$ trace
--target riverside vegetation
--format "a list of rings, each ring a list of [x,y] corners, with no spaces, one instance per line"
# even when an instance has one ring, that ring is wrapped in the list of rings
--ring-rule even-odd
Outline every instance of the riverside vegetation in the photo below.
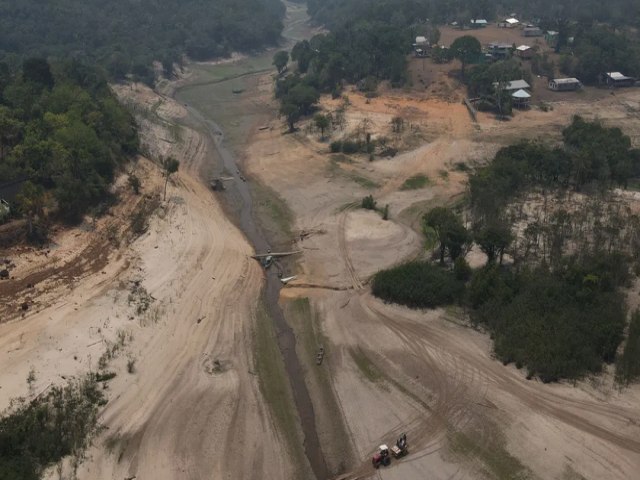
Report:
[[[73,61],[50,65],[45,59],[34,58],[26,60],[17,72],[11,74],[5,64],[0,64],[0,177],[5,181],[26,181],[15,201],[12,210],[16,216],[23,215],[29,220],[29,234],[37,236],[42,235],[49,212],[56,211],[64,220],[75,221],[90,208],[109,197],[108,190],[117,169],[138,152],[139,142],[133,118],[118,102],[110,90],[104,77],[96,70]]]
[[[613,363],[627,324],[627,315],[623,290],[640,270],[640,218],[621,202],[611,190],[640,176],[640,154],[621,131],[576,117],[563,132],[563,147],[551,147],[538,143],[523,143],[501,149],[492,162],[471,175],[468,212],[470,228],[466,228],[460,216],[444,207],[434,209],[424,215],[425,226],[433,232],[438,242],[439,267],[430,262],[412,262],[376,274],[372,283],[373,294],[383,299],[416,308],[429,308],[456,303],[462,305],[469,313],[472,323],[483,326],[491,333],[497,358],[526,368],[528,377],[538,376],[545,382],[566,378],[573,379],[601,371],[603,363]],[[637,312],[632,318],[625,350],[617,361],[619,380],[627,382],[639,377],[638,318]],[[471,271],[463,258],[474,243],[488,256],[484,267]]]

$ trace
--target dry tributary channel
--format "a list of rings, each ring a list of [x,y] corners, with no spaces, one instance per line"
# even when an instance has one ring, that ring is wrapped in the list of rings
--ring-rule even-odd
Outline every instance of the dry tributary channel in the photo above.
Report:
[[[257,252],[267,252],[272,246],[260,226],[253,207],[253,198],[249,183],[242,173],[231,150],[226,145],[224,127],[229,136],[241,137],[247,134],[252,116],[265,114],[265,108],[249,102],[243,102],[237,97],[238,85],[246,86],[248,77],[263,74],[271,68],[273,50],[241,61],[233,66],[226,64],[206,66],[206,77],[195,75],[192,83],[187,83],[176,90],[174,97],[189,109],[192,126],[206,133],[216,156],[202,173],[205,181],[212,177],[228,176],[234,179],[225,184],[224,200],[239,226]],[[304,373],[295,349],[296,339],[293,331],[286,321],[279,305],[280,290],[282,285],[275,269],[268,269],[266,273],[266,285],[263,295],[263,300],[275,328],[279,348],[282,355],[292,391],[304,438],[304,451],[315,475],[319,480],[326,479],[329,475],[318,437],[313,406],[304,378]],[[308,35],[308,29],[304,28],[307,14],[299,7],[289,5],[285,29],[283,33],[288,47],[295,42]]]

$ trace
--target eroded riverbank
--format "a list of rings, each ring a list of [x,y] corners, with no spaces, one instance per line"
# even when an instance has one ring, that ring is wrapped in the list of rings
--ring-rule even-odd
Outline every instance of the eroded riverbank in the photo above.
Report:
[[[185,82],[174,90],[174,97],[186,106],[190,116],[188,120],[194,127],[206,134],[215,155],[201,172],[204,181],[223,176],[233,180],[226,182],[224,191],[219,197],[238,226],[258,253],[272,250],[275,241],[282,243],[287,234],[270,235],[265,230],[275,233],[276,228],[265,228],[265,221],[260,221],[254,207],[256,194],[260,196],[260,201],[278,203],[277,195],[264,186],[254,188],[242,172],[242,167],[234,156],[242,151],[243,141],[258,122],[272,116],[272,109],[267,105],[247,105],[240,92],[256,87],[257,78],[269,70],[273,51],[255,57],[242,59],[235,63],[218,65],[204,64],[194,67],[195,72],[190,81]],[[279,303],[282,284],[279,277],[282,268],[265,270],[266,283],[262,296],[262,302],[273,325],[279,349],[283,359],[303,437],[302,441],[305,455],[317,479],[329,478],[329,474],[318,436],[314,408],[305,381],[305,373],[296,352],[296,336],[285,319]],[[306,12],[298,5],[288,5],[287,21],[284,35],[288,47],[297,40],[308,37],[313,30],[304,27],[307,20]],[[284,432],[286,436],[295,432]]]

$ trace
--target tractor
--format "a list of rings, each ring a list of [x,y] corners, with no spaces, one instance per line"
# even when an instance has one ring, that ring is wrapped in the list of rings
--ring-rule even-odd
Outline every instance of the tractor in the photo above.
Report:
[[[391,461],[388,445],[384,444],[378,447],[378,451],[373,455],[372,460],[372,464],[374,468],[378,469],[381,465],[386,466],[390,465]]]
[[[400,458],[404,456],[408,453],[408,449],[406,435],[404,432],[398,439],[395,444],[391,449],[385,444],[379,446],[377,451],[372,458],[372,466],[377,469],[381,466],[389,466],[391,462],[391,455],[396,458]]]

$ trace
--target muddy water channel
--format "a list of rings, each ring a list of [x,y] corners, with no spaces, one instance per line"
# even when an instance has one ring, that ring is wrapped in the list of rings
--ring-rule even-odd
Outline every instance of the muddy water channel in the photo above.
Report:
[[[272,246],[256,218],[250,180],[245,178],[236,160],[236,154],[240,152],[252,125],[272,114],[269,107],[250,100],[251,90],[256,88],[255,77],[274,70],[271,64],[274,50],[231,63],[195,65],[193,79],[175,91],[175,98],[188,108],[193,126],[206,134],[216,155],[202,173],[205,179],[216,177],[233,177],[233,181],[225,182],[224,200],[239,226],[258,253],[267,252]],[[292,391],[304,438],[304,451],[317,480],[325,480],[329,475],[318,438],[313,407],[304,379],[304,373],[295,349],[296,338],[279,305],[281,284],[276,268],[266,269],[266,285],[263,293],[265,306],[273,323]],[[288,4],[284,33],[285,41],[283,48],[290,48],[296,41],[309,37],[311,32],[306,23],[308,19],[304,7]]]

